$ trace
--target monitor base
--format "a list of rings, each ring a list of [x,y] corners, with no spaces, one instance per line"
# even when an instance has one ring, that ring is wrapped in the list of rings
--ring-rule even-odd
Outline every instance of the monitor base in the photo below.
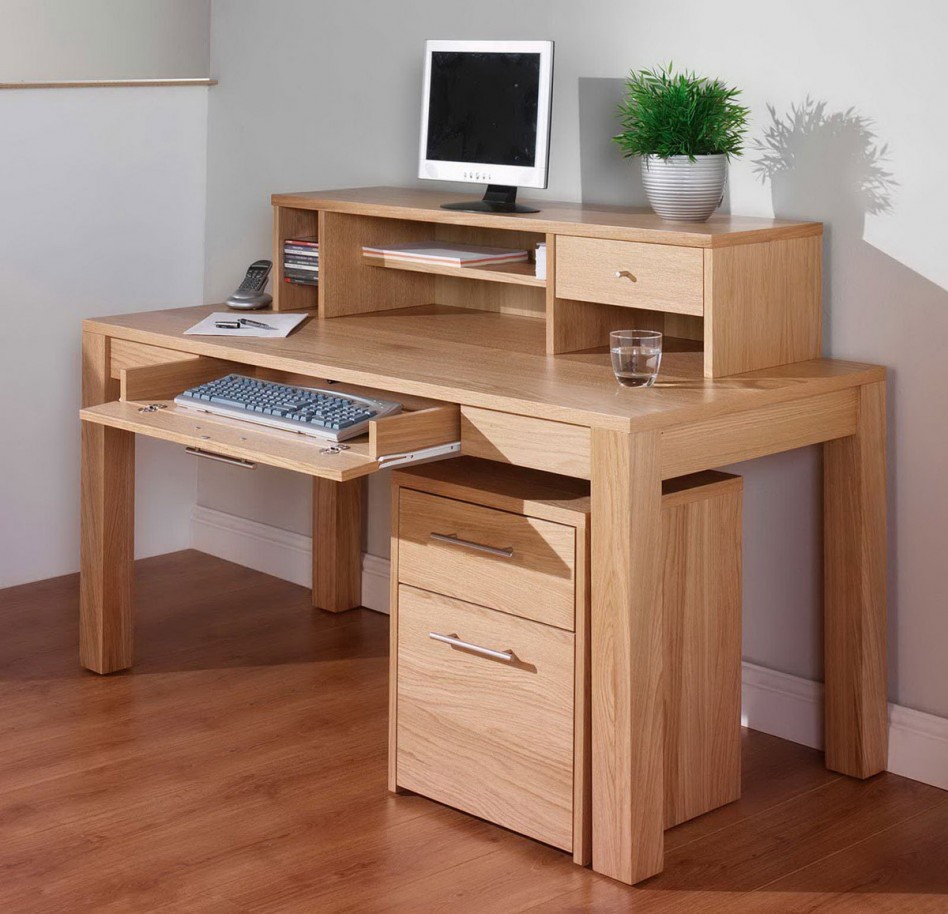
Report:
[[[540,212],[538,208],[516,203],[517,188],[513,186],[499,185],[488,185],[486,192],[481,200],[465,201],[441,204],[441,208],[450,210],[480,213],[484,212],[504,214],[523,214]]]

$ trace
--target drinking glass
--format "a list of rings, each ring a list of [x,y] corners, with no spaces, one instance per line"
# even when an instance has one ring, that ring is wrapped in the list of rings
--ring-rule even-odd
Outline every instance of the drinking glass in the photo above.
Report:
[[[656,330],[616,330],[610,333],[610,350],[613,370],[619,384],[629,387],[651,387],[658,376],[662,354],[662,333]]]

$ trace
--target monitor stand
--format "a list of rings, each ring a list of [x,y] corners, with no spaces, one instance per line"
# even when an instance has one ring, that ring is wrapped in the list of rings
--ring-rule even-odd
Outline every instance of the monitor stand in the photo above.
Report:
[[[516,202],[517,188],[513,186],[499,185],[488,185],[484,197],[480,200],[466,201],[440,204],[443,209],[471,212],[481,212],[514,214],[521,213],[538,213],[539,209]]]

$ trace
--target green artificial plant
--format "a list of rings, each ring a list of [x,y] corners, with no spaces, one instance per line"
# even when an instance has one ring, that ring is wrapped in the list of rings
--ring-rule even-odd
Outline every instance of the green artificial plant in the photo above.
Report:
[[[633,70],[626,81],[627,95],[618,108],[623,131],[612,139],[622,148],[624,157],[654,156],[664,159],[674,156],[688,156],[692,162],[699,155],[723,154],[729,158],[741,155],[749,110],[736,102],[741,90],[727,87],[721,80],[697,76],[694,72],[674,72],[670,62],[667,67]]]

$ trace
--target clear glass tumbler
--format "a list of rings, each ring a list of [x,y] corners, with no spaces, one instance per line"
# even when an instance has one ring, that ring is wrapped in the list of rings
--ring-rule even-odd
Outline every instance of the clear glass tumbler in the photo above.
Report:
[[[650,387],[655,381],[659,372],[662,354],[663,334],[657,330],[616,330],[610,333],[610,350],[613,370],[619,384],[629,387]]]

